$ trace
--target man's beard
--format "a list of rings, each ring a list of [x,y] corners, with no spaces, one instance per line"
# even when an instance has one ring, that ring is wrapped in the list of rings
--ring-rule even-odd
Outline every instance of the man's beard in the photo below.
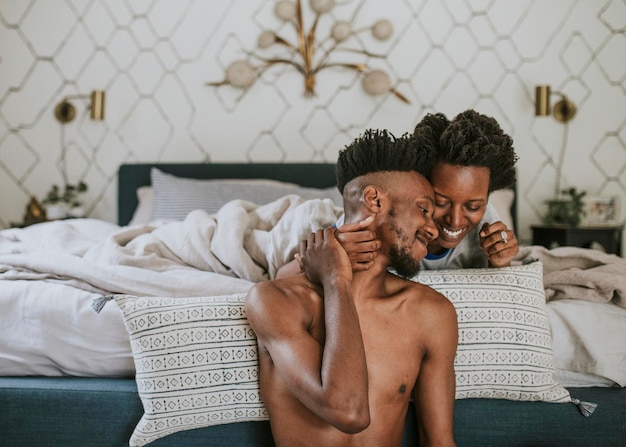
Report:
[[[397,273],[397,274],[406,279],[409,279],[419,272],[419,260],[417,260],[409,254],[409,250],[405,247],[399,247],[396,245],[391,248],[389,255],[389,266],[393,268]]]

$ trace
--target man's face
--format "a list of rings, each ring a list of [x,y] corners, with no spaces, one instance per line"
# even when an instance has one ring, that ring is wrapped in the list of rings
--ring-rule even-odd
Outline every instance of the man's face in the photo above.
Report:
[[[403,180],[397,182],[397,186],[392,195],[392,202],[388,215],[389,240],[391,245],[389,253],[389,266],[395,269],[400,276],[410,277],[416,274],[419,268],[419,262],[426,256],[429,242],[438,237],[438,231],[433,221],[434,205],[434,194],[432,186],[424,177],[416,173],[403,173],[398,178]]]

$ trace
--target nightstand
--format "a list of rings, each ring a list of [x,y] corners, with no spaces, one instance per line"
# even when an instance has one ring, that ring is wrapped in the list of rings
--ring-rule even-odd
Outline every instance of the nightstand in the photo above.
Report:
[[[541,245],[549,248],[553,248],[557,246],[575,246],[588,248],[594,243],[600,244],[606,252],[621,256],[622,237],[623,225],[609,226],[581,226],[575,227],[564,225],[532,225],[532,241],[533,245]]]

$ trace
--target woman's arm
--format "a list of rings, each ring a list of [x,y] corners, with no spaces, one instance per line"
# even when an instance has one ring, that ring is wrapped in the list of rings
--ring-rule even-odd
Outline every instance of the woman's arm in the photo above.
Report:
[[[370,268],[375,258],[380,247],[380,241],[375,238],[375,234],[369,230],[363,230],[372,222],[373,216],[368,216],[370,217],[354,223],[341,225],[336,229],[335,234],[336,238],[340,243],[348,255],[354,272],[366,270]],[[304,271],[300,256],[296,255],[294,260],[281,267],[278,271],[276,277],[278,279],[297,275]]]

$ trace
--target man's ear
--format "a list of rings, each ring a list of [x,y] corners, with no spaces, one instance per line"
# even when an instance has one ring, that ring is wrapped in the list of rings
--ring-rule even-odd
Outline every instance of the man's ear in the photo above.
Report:
[[[377,187],[372,185],[369,185],[364,188],[363,193],[363,199],[364,205],[368,211],[368,212],[376,214],[382,210],[383,206],[384,198],[382,193]]]

